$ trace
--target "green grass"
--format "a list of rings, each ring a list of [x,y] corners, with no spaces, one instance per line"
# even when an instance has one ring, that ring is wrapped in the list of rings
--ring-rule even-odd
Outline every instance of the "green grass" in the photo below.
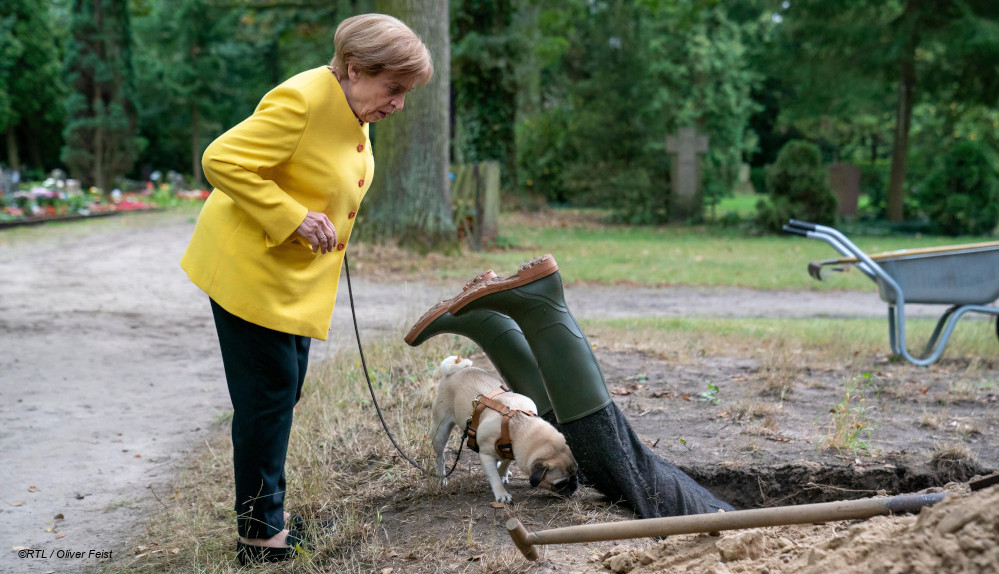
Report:
[[[796,290],[875,290],[874,282],[854,269],[821,282],[812,279],[807,272],[808,262],[840,258],[839,254],[824,241],[795,236],[745,236],[733,231],[707,226],[631,226],[598,224],[600,213],[575,210],[554,210],[545,216],[529,218],[506,216],[501,222],[501,235],[514,245],[509,249],[484,252],[465,251],[461,256],[440,260],[435,267],[437,278],[466,281],[481,270],[491,268],[501,275],[513,273],[521,263],[546,253],[554,254],[566,282],[624,283],[648,286],[686,285],[693,286],[734,286],[758,289]],[[985,237],[881,236],[850,238],[866,253],[987,241]],[[553,225],[541,226],[546,220]]]
[[[736,192],[731,196],[722,198],[719,202],[715,209],[716,216],[720,218],[728,214],[734,214],[744,221],[755,217],[757,203],[766,196],[762,194]],[[862,211],[869,206],[869,198],[865,193],[858,198],[858,211]]]
[[[755,215],[757,202],[765,196],[753,193],[737,193],[729,197],[722,198],[714,210],[719,217],[728,213],[732,213],[736,214],[742,219],[750,218]]]
[[[748,356],[758,355],[765,348],[793,348],[809,354],[824,363],[832,365],[851,361],[855,356],[868,361],[872,353],[891,356],[887,319],[859,318],[655,318],[588,320],[579,321],[591,341],[599,345],[650,352],[679,361],[692,357],[741,355]],[[944,353],[945,358],[967,355],[986,357],[994,356],[997,342],[993,321],[965,319],[958,324],[949,340]],[[911,353],[920,354],[936,323],[935,319],[907,319],[907,342]]]

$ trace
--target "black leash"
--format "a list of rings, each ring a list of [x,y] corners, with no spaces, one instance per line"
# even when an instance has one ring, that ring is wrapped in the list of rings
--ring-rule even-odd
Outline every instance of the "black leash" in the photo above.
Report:
[[[407,455],[395,440],[383,416],[374,393],[361,343],[352,290],[348,260],[345,252],[344,259],[344,267],[347,281],[349,298],[354,328],[363,370],[372,401],[381,423],[386,434],[397,451],[413,466],[425,474],[430,475],[430,473]],[[468,430],[466,425],[465,431],[459,444],[459,448],[453,466],[446,472],[445,477],[449,476],[456,469]]]

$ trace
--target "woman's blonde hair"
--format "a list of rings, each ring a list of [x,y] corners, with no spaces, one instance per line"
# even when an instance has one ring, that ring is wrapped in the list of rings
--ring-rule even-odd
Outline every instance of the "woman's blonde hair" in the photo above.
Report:
[[[358,71],[372,76],[387,72],[397,75],[402,81],[411,82],[416,86],[422,86],[429,81],[434,71],[430,52],[418,35],[399,19],[383,14],[364,14],[345,19],[337,28],[334,38],[334,55],[330,65],[341,78],[346,77],[348,66],[352,64]]]

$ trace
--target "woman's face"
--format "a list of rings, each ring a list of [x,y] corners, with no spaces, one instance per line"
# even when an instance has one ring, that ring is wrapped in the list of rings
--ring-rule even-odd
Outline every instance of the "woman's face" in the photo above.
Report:
[[[378,122],[404,107],[406,93],[412,89],[413,85],[404,85],[394,74],[384,73],[373,76],[360,72],[351,65],[347,68],[350,81],[350,90],[346,94],[349,105],[357,117],[364,122]]]

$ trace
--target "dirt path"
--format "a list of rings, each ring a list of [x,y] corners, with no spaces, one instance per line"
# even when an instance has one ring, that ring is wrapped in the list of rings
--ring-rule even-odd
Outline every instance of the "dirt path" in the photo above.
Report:
[[[0,572],[74,572],[95,565],[100,555],[119,554],[142,530],[142,519],[158,507],[157,497],[169,497],[165,485],[187,455],[200,447],[212,431],[213,423],[230,410],[207,299],[187,280],[177,263],[194,226],[188,214],[134,214],[95,222],[0,233],[0,450],[4,462],[0,470]],[[873,293],[772,293],[735,289],[633,289],[623,298],[620,291],[601,288],[568,288],[567,300],[578,317],[665,316],[884,316],[884,306]],[[364,337],[400,336],[429,305],[453,294],[431,285],[374,283],[354,277],[354,291]],[[345,289],[341,290],[330,342],[313,346],[313,362],[354,341]],[[34,557],[18,557],[26,549],[34,550]]]

